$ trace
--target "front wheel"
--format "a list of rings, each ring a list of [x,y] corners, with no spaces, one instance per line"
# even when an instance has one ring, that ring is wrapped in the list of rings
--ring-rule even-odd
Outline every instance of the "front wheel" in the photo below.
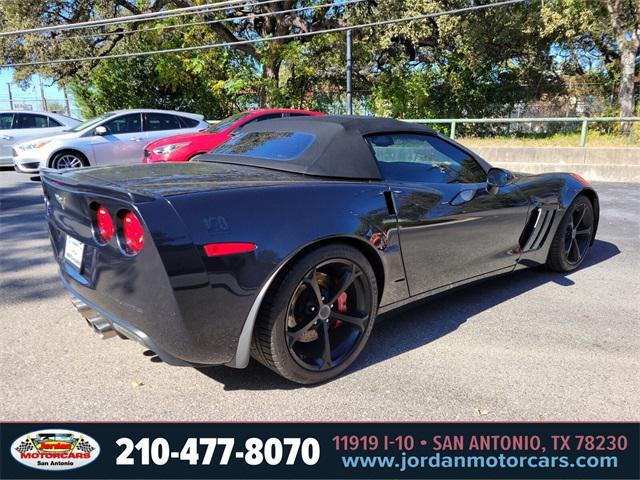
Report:
[[[311,384],[321,382],[339,375],[355,360],[364,347],[371,333],[377,311],[378,297],[376,278],[373,270],[367,259],[358,249],[345,245],[327,245],[311,252],[302,257],[291,266],[273,288],[263,304],[254,335],[252,353],[256,359],[285,378],[301,384]]]
[[[592,242],[595,229],[595,217],[592,202],[585,196],[580,194],[569,207],[559,225],[551,245],[546,265],[552,270],[560,272],[568,272],[576,269],[582,263],[588,252]]]
[[[80,154],[75,152],[68,151],[64,152],[60,152],[54,156],[51,162],[51,167],[55,169],[63,169],[78,168],[83,167],[88,165],[88,163],[84,157]]]

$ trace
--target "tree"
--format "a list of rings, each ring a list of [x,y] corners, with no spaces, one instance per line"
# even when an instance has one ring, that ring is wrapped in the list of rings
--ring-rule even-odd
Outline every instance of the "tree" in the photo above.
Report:
[[[620,111],[620,116],[633,116],[635,110],[634,97],[635,64],[640,46],[640,0],[606,0],[608,11],[620,54],[621,74],[619,95]],[[622,129],[625,134],[629,134],[631,129],[631,122],[623,122]]]
[[[514,5],[509,7],[483,10],[465,14],[445,16],[425,20],[401,23],[374,30],[359,32],[357,38],[365,45],[371,45],[370,64],[359,71],[375,88],[375,113],[416,117],[448,117],[504,115],[509,113],[515,104],[537,98],[540,92],[554,90],[558,80],[553,73],[549,38],[541,34],[541,21],[538,5]],[[400,0],[392,2],[380,2],[378,18],[395,18],[429,12],[439,12],[469,6],[468,0]]]
[[[311,7],[327,1],[313,0],[284,0],[274,3],[254,3],[248,13],[241,8],[230,8],[196,17],[201,21],[212,21],[226,17],[238,18],[232,22],[207,23],[196,30],[201,33],[187,38],[181,36],[182,30],[173,29],[164,33],[187,46],[202,45],[204,38],[215,39],[210,43],[230,42],[259,37],[279,36],[328,28],[338,25],[345,7],[339,6],[282,13],[299,7]],[[114,1],[106,0],[67,1],[57,0],[35,0],[28,2],[3,2],[0,6],[0,26],[5,30],[19,29],[37,25],[52,25],[158,11],[191,6],[203,3],[197,0],[153,0],[149,1],[121,0]],[[77,31],[40,34],[0,38],[0,48],[6,61],[16,63],[49,58],[76,58],[86,56],[103,56],[122,51],[133,50],[130,32],[149,27],[147,22],[134,22],[126,24],[90,30],[95,35],[78,37]],[[260,105],[269,105],[278,92],[282,67],[290,52],[289,47],[312,42],[310,37],[296,40],[288,38],[257,44],[242,44],[231,47],[242,64],[252,66],[256,75],[262,79],[258,83],[254,77],[251,83],[262,87],[263,96],[259,100]],[[61,81],[85,76],[99,65],[99,61],[84,63],[73,63],[21,68],[17,73],[18,79],[27,79],[34,71]],[[157,21],[159,30],[167,21]]]
[[[250,69],[242,65],[230,50],[213,49],[196,54],[151,56],[115,59],[98,63],[85,74],[72,76],[67,82],[84,116],[89,117],[107,111],[126,108],[157,108],[199,112],[209,119],[225,118],[236,110],[246,108],[253,100],[234,88],[235,83],[243,76],[251,75]],[[114,48],[115,53],[125,48],[139,50],[174,48],[178,43],[176,39],[164,36],[161,31],[151,31],[140,35]],[[188,31],[183,33],[188,36],[196,33]]]
[[[597,81],[599,85],[589,85],[592,95],[601,86],[608,90],[619,84],[617,100],[620,116],[632,116],[634,112],[634,78],[635,62],[638,55],[640,28],[640,2],[636,0],[546,0],[542,10],[546,34],[553,39],[560,65],[566,75],[590,81]],[[630,128],[629,121],[622,124],[622,131],[629,134]]]

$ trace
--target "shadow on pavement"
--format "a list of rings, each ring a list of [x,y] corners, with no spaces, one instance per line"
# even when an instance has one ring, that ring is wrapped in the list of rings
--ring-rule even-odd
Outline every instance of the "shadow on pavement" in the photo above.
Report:
[[[60,295],[64,292],[55,270],[49,273],[30,272],[27,277],[24,273],[44,265],[54,262],[49,242],[42,198],[42,186],[38,183],[26,181],[18,184],[0,189],[0,243],[2,250],[0,261],[1,283],[3,296],[18,302],[39,300]]]
[[[465,294],[460,296],[455,291],[429,299],[423,300],[395,311],[380,316],[367,345],[361,355],[343,375],[347,375],[428,344],[454,331],[470,317],[547,283],[552,282],[561,287],[571,286],[575,283],[566,275],[539,268],[519,271],[456,290]],[[218,366],[197,369],[202,373],[216,381],[223,383],[225,390],[257,390],[311,388],[316,386],[301,386],[285,380],[253,360],[247,369],[241,370]],[[620,250],[613,243],[596,240],[589,254],[580,269],[586,269],[605,261],[619,254]]]

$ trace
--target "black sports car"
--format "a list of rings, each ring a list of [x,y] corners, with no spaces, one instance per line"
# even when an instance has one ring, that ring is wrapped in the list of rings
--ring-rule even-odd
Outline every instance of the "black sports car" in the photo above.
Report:
[[[343,372],[365,347],[377,313],[484,278],[542,264],[558,272],[577,269],[593,242],[599,218],[598,196],[588,183],[572,174],[519,175],[495,168],[464,147],[427,127],[388,119],[364,117],[311,117],[260,122],[194,162],[43,172],[42,179],[51,240],[65,286],[76,296],[75,305],[102,336],[119,335],[139,341],[169,364],[200,366],[218,364],[245,368],[251,356],[289,380],[306,384],[323,381]]]

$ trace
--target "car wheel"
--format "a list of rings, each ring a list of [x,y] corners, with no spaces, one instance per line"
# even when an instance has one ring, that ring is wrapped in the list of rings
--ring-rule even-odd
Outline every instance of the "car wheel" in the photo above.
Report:
[[[588,252],[593,238],[595,222],[594,208],[591,202],[585,195],[580,195],[573,202],[567,210],[554,236],[547,259],[547,266],[552,270],[560,272],[568,272],[576,269],[582,263]]]
[[[76,152],[69,151],[65,151],[59,153],[54,156],[51,162],[51,167],[55,169],[61,169],[78,168],[88,166],[88,162],[84,156]]]
[[[376,278],[370,263],[360,251],[350,246],[335,244],[321,247],[308,253],[296,261],[276,283],[263,303],[253,339],[252,354],[258,361],[287,379],[302,384],[311,384],[324,381],[339,375],[357,358],[369,338],[377,312],[378,298]]]

